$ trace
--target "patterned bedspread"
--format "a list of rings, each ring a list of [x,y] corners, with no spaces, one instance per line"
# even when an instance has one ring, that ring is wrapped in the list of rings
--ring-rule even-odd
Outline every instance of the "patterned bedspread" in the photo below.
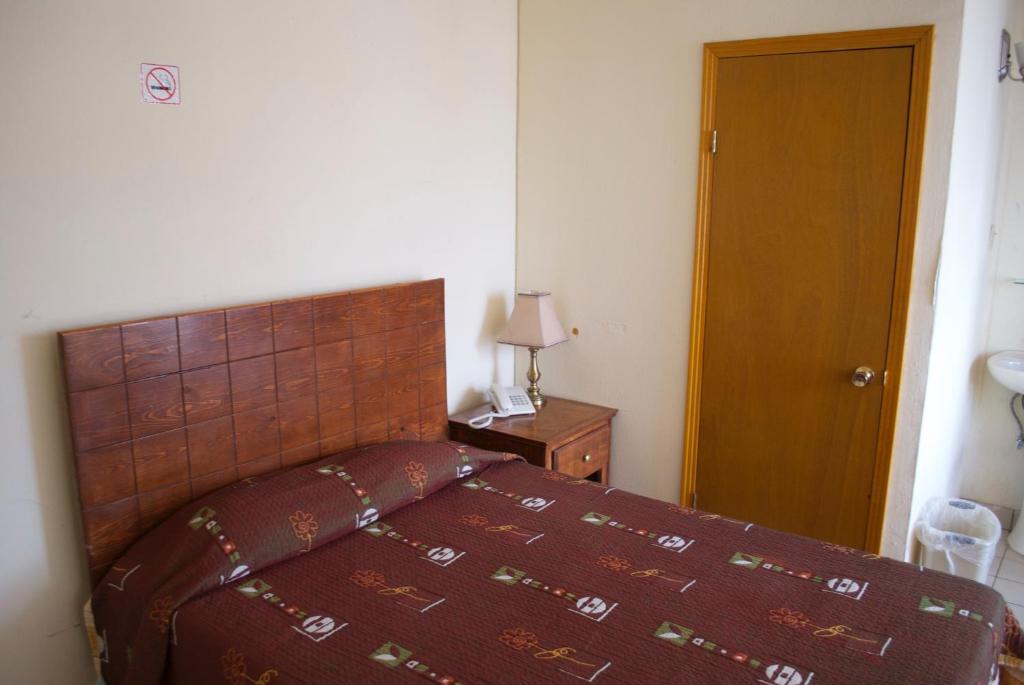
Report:
[[[989,683],[1002,640],[1004,608],[1002,597],[983,585],[854,550],[761,528],[549,472],[500,455],[450,444],[393,443],[334,456],[266,481],[245,481],[193,504],[144,538],[107,575],[92,598],[107,683],[256,684],[432,681],[438,683],[766,683],[780,685],[815,683]]]

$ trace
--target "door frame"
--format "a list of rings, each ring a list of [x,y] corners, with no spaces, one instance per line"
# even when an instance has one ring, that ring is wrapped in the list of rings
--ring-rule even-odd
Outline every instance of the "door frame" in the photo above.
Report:
[[[696,484],[708,269],[713,169],[712,137],[719,62],[722,58],[893,47],[911,47],[913,51],[907,133],[892,304],[889,326],[880,420],[867,525],[866,549],[877,554],[880,550],[895,429],[912,274],[912,267],[924,142],[933,27],[928,25],[883,29],[709,43],[704,44],[695,241],[688,369],[684,429],[683,462],[680,503],[691,503]]]

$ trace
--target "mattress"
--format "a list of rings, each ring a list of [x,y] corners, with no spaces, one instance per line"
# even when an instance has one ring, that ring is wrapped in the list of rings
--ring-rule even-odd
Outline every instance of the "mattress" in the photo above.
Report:
[[[810,683],[988,683],[994,675],[1003,633],[1004,600],[987,586],[860,551],[782,533],[533,467],[513,457],[449,443],[398,442],[342,453],[273,477],[243,481],[191,504],[142,539],[109,571],[92,597],[106,683],[287,683],[370,682],[501,683],[648,682],[805,684]]]

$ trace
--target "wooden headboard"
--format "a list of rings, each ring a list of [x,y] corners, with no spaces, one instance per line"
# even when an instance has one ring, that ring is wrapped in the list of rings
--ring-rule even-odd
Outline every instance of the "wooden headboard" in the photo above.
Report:
[[[447,423],[443,279],[154,318],[59,333],[88,562],[94,583],[137,537],[186,503],[226,484],[356,446],[396,438],[436,440],[445,438]]]

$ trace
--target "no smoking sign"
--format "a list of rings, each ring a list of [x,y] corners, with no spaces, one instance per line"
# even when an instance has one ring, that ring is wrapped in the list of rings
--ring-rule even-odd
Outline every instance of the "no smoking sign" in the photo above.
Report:
[[[180,85],[179,70],[178,66],[142,63],[140,67],[140,77],[142,97],[142,102],[157,104],[180,104]]]

